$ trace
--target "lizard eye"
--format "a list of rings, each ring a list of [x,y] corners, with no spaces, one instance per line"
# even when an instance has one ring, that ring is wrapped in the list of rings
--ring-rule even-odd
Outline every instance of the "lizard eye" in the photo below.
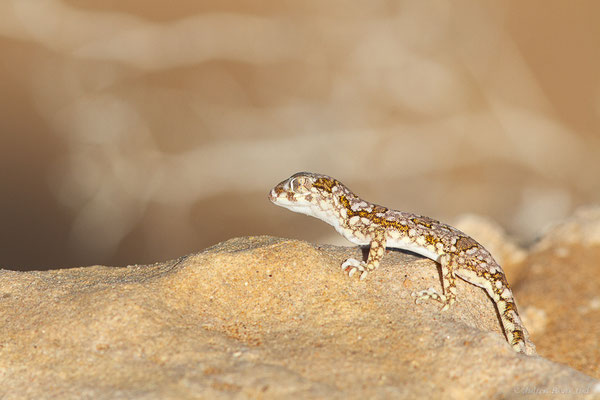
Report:
[[[296,177],[290,181],[290,189],[294,192],[302,192],[306,190],[306,179],[303,177]]]

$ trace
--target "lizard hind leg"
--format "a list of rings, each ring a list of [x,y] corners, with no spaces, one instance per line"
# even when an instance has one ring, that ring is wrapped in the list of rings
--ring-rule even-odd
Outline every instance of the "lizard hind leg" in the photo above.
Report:
[[[443,294],[439,294],[434,288],[431,288],[412,293],[411,296],[416,298],[416,303],[419,304],[424,301],[430,299],[437,301],[443,304],[441,311],[446,311],[456,300],[456,276],[454,272],[453,264],[448,256],[442,256],[440,260],[442,275],[442,286]]]

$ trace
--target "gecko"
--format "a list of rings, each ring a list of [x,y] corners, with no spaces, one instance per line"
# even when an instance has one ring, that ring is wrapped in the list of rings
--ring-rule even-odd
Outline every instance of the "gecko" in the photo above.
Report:
[[[351,276],[358,272],[362,281],[379,266],[386,248],[396,248],[410,251],[433,260],[441,265],[442,293],[438,293],[432,288],[412,293],[417,303],[429,299],[440,302],[444,312],[456,301],[456,277],[484,289],[494,302],[499,314],[506,339],[516,352],[531,355],[536,354],[535,347],[519,315],[513,293],[502,268],[482,245],[458,229],[428,217],[391,209],[363,200],[338,180],[326,175],[300,171],[276,185],[269,193],[268,197],[274,204],[296,212],[315,217],[331,225],[346,239],[359,246],[370,246],[366,262],[351,258],[345,260],[340,267]]]

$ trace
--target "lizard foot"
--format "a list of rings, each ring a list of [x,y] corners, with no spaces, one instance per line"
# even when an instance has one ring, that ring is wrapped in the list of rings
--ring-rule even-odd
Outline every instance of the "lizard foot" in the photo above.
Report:
[[[441,311],[445,311],[449,309],[450,305],[454,302],[454,298],[450,297],[450,298],[442,294],[437,293],[436,289],[431,288],[417,292],[411,293],[411,296],[416,298],[415,303],[419,304],[426,300],[431,299],[439,302],[443,304]]]
[[[349,258],[342,263],[341,268],[346,272],[347,272],[349,277],[352,277],[357,271],[360,272],[360,280],[365,279],[368,273],[366,263],[363,261],[359,261],[353,258]]]

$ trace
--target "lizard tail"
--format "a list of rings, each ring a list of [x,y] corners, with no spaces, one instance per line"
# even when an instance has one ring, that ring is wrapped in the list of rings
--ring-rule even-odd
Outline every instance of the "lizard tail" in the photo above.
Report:
[[[528,331],[527,330],[518,314],[516,302],[512,296],[508,297],[501,297],[497,304],[506,337],[511,346],[518,352],[528,355],[537,355],[534,343],[530,340]],[[491,295],[499,296],[498,292]]]

